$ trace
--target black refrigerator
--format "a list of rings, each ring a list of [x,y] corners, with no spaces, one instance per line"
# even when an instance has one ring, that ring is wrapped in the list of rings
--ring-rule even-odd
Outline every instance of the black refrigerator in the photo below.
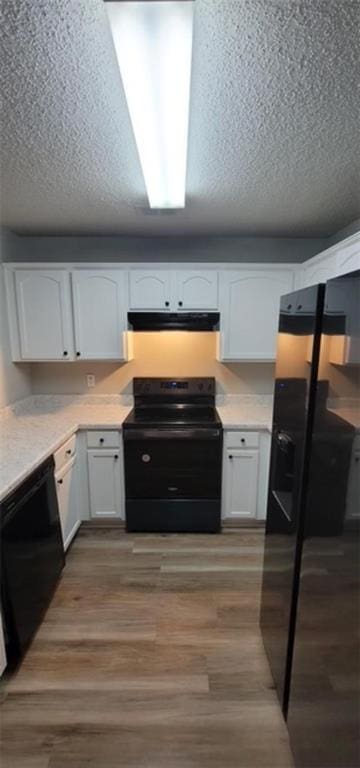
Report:
[[[281,297],[276,367],[270,472],[261,605],[261,626],[264,644],[283,713],[287,721],[296,768],[356,768],[360,763],[359,728],[360,681],[359,609],[360,602],[360,365],[360,272]]]

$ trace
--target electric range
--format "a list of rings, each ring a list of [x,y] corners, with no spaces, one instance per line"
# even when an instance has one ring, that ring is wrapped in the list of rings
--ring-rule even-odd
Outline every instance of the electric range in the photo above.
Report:
[[[215,379],[211,377],[193,378],[134,378],[133,385],[135,405],[123,424],[125,468],[126,520],[127,531],[188,532],[215,532],[220,530],[221,510],[222,440],[222,424],[215,407]]]

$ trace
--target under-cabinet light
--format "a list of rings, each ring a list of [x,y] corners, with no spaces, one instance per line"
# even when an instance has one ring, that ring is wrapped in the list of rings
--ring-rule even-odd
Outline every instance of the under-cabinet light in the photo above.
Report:
[[[151,208],[181,208],[185,206],[185,193],[191,66],[193,18],[194,1],[188,0],[144,0],[124,2],[115,1],[105,2],[109,19],[117,57]]]

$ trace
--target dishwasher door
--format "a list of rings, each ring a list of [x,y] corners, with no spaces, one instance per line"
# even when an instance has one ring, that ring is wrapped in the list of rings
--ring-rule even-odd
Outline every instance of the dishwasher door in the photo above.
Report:
[[[65,563],[53,470],[53,459],[49,459],[24,482],[21,487],[1,504],[1,539],[2,603],[7,658],[10,666],[16,664],[26,650],[34,635],[53,594],[58,578]]]

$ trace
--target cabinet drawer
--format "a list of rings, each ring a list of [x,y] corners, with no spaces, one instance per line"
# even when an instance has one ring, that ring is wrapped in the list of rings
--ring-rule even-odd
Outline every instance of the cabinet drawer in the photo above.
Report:
[[[54,455],[55,467],[55,472],[57,472],[75,455],[76,449],[76,434],[74,434],[56,451]]]
[[[87,448],[120,448],[120,435],[118,431],[114,430],[102,430],[100,431],[95,430],[87,432]]]
[[[232,431],[228,430],[225,435],[225,446],[229,448],[259,448],[259,432],[237,431]]]

